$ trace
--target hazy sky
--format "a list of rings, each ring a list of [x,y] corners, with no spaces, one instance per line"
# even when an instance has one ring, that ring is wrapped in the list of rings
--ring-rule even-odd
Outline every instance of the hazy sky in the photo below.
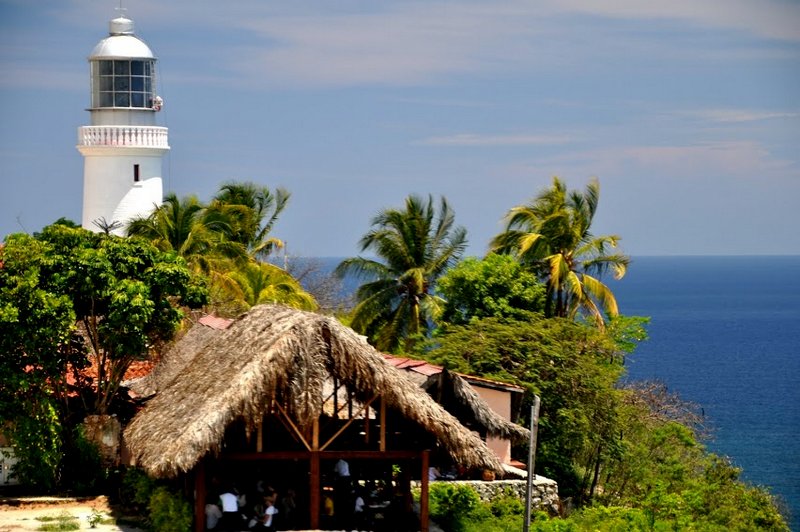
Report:
[[[572,188],[583,188],[592,175],[601,181],[601,200],[594,233],[622,235],[623,250],[630,254],[800,254],[800,2],[793,0],[675,0],[657,2],[628,0],[450,1],[290,1],[124,0],[137,32],[158,55],[159,93],[167,103],[157,119],[169,128],[171,151],[164,163],[164,190],[208,199],[223,181],[236,179],[289,188],[293,198],[275,230],[294,255],[341,256],[354,254],[371,217],[381,208],[400,205],[409,193],[446,195],[469,234],[471,254],[482,254],[508,209],[530,199],[558,175]],[[83,159],[75,148],[77,126],[89,124],[88,55],[116,13],[114,0],[0,0],[0,236],[21,230],[34,231],[62,216],[80,221]]]

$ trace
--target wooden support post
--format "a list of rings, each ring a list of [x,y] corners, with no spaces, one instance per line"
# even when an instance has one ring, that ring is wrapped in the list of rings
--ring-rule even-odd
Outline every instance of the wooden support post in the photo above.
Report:
[[[334,414],[334,418],[336,418],[339,410],[338,398],[338,394],[339,382],[335,376],[333,379],[333,389],[334,387],[333,394],[333,411],[337,414]]]
[[[421,471],[420,513],[420,528],[421,532],[428,532],[429,528],[429,476],[428,472],[430,465],[429,457],[430,453],[427,449],[421,452],[421,460],[422,464]]]
[[[312,437],[311,450],[316,451],[320,450],[319,445],[319,418],[314,420],[312,427]]]
[[[309,496],[310,526],[311,529],[319,529],[320,521],[320,497],[321,493],[320,476],[320,453],[312,450],[310,458]]]
[[[381,397],[380,402],[380,437],[379,450],[382,452],[386,450],[386,406],[385,401],[383,397]]]
[[[257,426],[256,443],[256,452],[263,452],[263,428],[264,420],[263,415]]]
[[[204,532],[205,528],[205,500],[206,496],[205,481],[205,462],[202,458],[197,464],[195,468],[195,485],[194,490],[195,498],[194,521],[194,528],[195,532]]]
[[[364,420],[364,422],[365,444],[369,445],[370,441],[370,410],[369,405],[366,409]]]

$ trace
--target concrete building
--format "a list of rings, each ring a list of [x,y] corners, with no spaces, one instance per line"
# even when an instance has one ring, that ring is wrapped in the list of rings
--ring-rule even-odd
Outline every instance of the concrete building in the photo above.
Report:
[[[79,127],[77,148],[84,157],[84,179],[82,227],[96,232],[110,229],[114,234],[124,234],[125,227],[132,218],[149,215],[162,201],[162,159],[169,149],[167,128],[156,126],[156,116],[163,103],[156,93],[156,58],[147,44],[135,36],[133,22],[123,15],[110,21],[109,36],[101,40],[94,48],[88,58],[90,69],[90,125]]]

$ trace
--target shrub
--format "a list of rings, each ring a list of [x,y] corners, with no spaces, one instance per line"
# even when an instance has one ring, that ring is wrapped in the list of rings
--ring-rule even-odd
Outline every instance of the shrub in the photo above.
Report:
[[[172,492],[167,487],[158,487],[153,492],[150,498],[148,507],[150,514],[151,527],[154,532],[184,532],[191,529],[193,516],[190,504],[184,500],[181,496]]]
[[[71,440],[62,460],[62,466],[61,483],[63,487],[71,489],[78,495],[85,495],[95,493],[103,488],[108,475],[102,464],[101,456],[96,444],[86,438],[82,427],[78,426],[74,429]]]
[[[433,483],[430,488],[429,504],[429,514],[432,519],[446,530],[454,532],[460,532],[465,530],[465,523],[471,520],[471,513],[482,504],[478,495],[471,487],[464,485],[456,485],[448,483]]]
[[[155,482],[146,475],[143,470],[136,468],[128,468],[124,473],[122,481],[121,494],[121,499],[123,504],[136,506],[140,508],[144,508],[149,504],[151,496],[155,488]]]

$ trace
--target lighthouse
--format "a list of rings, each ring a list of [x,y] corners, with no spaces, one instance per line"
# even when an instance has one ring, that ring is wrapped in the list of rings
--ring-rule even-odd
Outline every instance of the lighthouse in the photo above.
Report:
[[[90,125],[79,127],[77,148],[84,158],[82,227],[96,232],[108,231],[122,236],[131,219],[149,216],[162,202],[162,159],[169,149],[167,128],[156,126],[156,116],[163,103],[156,93],[156,58],[145,42],[135,36],[133,21],[123,15],[110,21],[109,35],[96,45],[88,58],[90,69]]]

